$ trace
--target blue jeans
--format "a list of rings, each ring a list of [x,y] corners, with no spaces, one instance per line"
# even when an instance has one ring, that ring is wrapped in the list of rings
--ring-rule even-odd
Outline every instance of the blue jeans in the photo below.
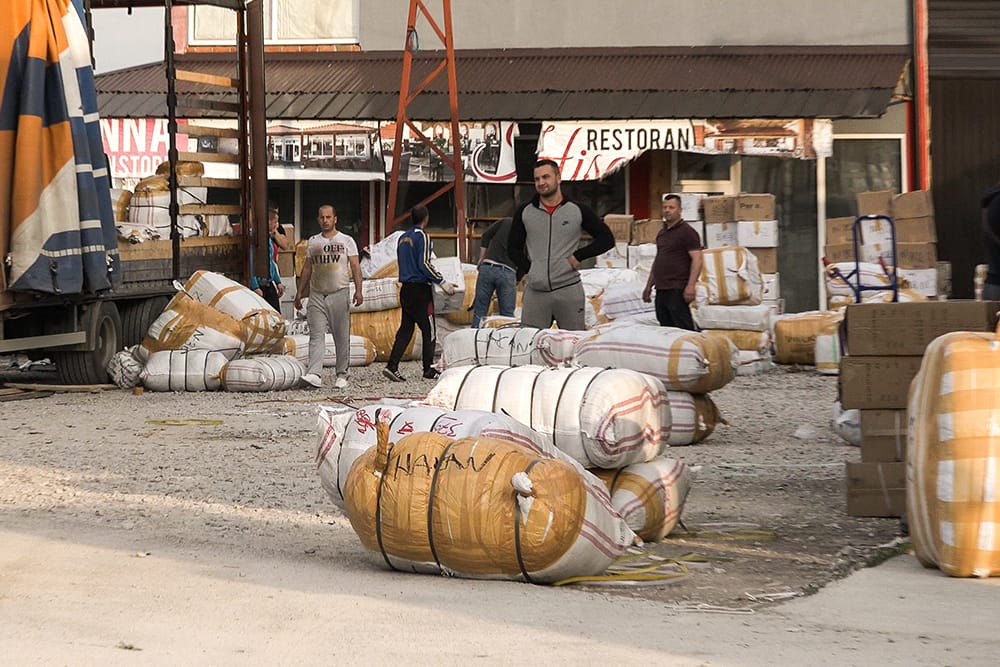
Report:
[[[487,314],[493,293],[496,292],[500,314],[507,317],[513,317],[516,301],[516,275],[513,270],[492,264],[484,263],[479,268],[475,296],[473,304],[473,313],[472,328],[478,328],[481,321]]]

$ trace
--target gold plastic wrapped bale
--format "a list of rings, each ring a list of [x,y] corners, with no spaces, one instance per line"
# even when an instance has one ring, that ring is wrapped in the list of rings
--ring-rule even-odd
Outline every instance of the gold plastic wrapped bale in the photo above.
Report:
[[[814,365],[816,360],[816,337],[823,327],[840,321],[843,317],[842,311],[813,311],[783,316],[774,325],[775,361],[780,364]]]
[[[571,577],[601,575],[632,542],[635,536],[611,506],[603,489],[594,489],[569,463],[539,456],[509,441],[473,437],[456,440],[434,433],[414,433],[389,446],[385,424],[380,424],[379,444],[361,455],[349,470],[344,496],[346,513],[366,548],[380,553],[388,566],[399,570],[482,578],[522,580],[533,583],[551,583]]]
[[[633,531],[645,541],[661,541],[668,535],[680,518],[693,477],[693,470],[682,461],[661,457],[649,462],[631,465],[619,470],[608,470],[594,469],[590,470],[606,484],[611,495],[612,506],[625,520]]]
[[[209,305],[196,301],[183,292],[179,292],[172,299],[161,314],[150,326],[135,355],[144,363],[152,353],[168,350],[187,350],[202,349],[221,352],[229,359],[241,356],[245,350],[246,330],[245,324]]]
[[[215,308],[244,324],[246,354],[263,353],[279,353],[283,350],[286,327],[284,318],[261,296],[246,286],[236,282],[221,274],[198,269],[183,286],[183,291],[195,300]]]
[[[936,566],[949,576],[962,577],[1000,576],[1000,532],[996,528],[1000,513],[1000,343],[992,333],[955,332],[938,337],[927,346],[920,370],[911,384],[908,405],[909,424],[907,446],[907,509],[911,538],[917,558],[926,566]]]

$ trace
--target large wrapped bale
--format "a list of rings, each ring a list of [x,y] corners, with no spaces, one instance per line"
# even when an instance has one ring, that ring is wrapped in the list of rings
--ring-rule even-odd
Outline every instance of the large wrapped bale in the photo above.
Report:
[[[471,409],[504,412],[520,422],[550,437],[555,446],[585,467],[615,468],[649,460],[661,454],[667,443],[671,428],[670,404],[661,383],[649,375],[625,369],[579,368],[548,368],[534,365],[514,367],[492,366],[457,366],[446,370],[426,398],[427,404],[452,410]]]
[[[842,311],[812,311],[808,312],[778,316],[774,323],[775,362],[782,364],[814,365],[816,358],[816,337],[822,328],[838,323],[843,317]]]
[[[120,388],[127,389],[133,388],[139,385],[141,381],[141,375],[145,365],[135,356],[136,346],[132,346],[114,354],[108,363],[106,370],[113,383]]]
[[[769,331],[771,327],[771,320],[775,313],[775,307],[767,304],[725,306],[705,304],[699,304],[697,308],[692,311],[695,322],[701,329],[724,330],[742,330]]]
[[[635,536],[609,504],[606,493],[598,493],[572,465],[560,460],[541,456],[505,440],[477,437],[455,440],[439,434],[422,432],[406,436],[390,448],[384,435],[376,447],[361,455],[349,471],[344,497],[346,514],[365,547],[380,554],[389,566],[397,570],[486,578],[521,580],[534,583],[551,583],[571,577],[601,575],[633,541]]]
[[[825,270],[825,282],[828,297],[849,297],[853,299],[855,295],[852,285],[859,285],[870,287],[888,287],[891,281],[886,272],[880,264],[861,262],[856,265],[853,261],[827,264]],[[863,292],[863,296],[875,292]]]
[[[663,540],[675,526],[681,515],[693,478],[693,470],[682,461],[659,456],[650,462],[635,464],[616,470],[590,470],[606,484],[611,495],[612,506],[640,538],[646,541],[655,542]]]
[[[651,375],[662,381],[668,390],[683,391],[693,393],[706,393],[723,387],[734,378],[737,364],[736,349],[728,340],[682,329],[631,322],[627,324],[601,325],[576,342],[574,359],[579,365],[630,369]]]
[[[771,335],[769,330],[765,330],[757,331],[753,330],[721,329],[703,329],[702,333],[706,335],[719,338],[723,338],[729,341],[739,350],[759,352],[769,352],[772,344]]]
[[[442,343],[444,367],[471,365],[500,365],[515,366],[528,365],[555,366],[568,363],[573,357],[575,343],[584,333],[557,329],[540,329],[529,327],[511,327],[501,329],[491,328],[465,329],[452,332]]]
[[[231,361],[222,368],[220,375],[222,389],[233,392],[256,392],[279,391],[290,389],[298,384],[305,372],[303,364],[293,356],[284,355],[256,356]]]
[[[399,299],[400,285],[395,277],[372,279],[362,281],[362,304],[356,307],[353,302],[355,291],[354,283],[352,281],[348,287],[350,298],[350,309],[351,313],[381,311],[395,309],[400,306]]]
[[[889,290],[880,290],[876,291],[862,291],[862,303],[888,303],[893,301],[893,292]],[[903,303],[928,301],[928,297],[912,289],[900,287],[896,294],[896,302]],[[830,296],[828,300],[828,309],[833,310],[840,309],[856,302],[855,295],[838,295]]]
[[[1000,532],[997,528],[1000,511],[1000,374],[1000,349],[995,335],[986,333],[954,332],[935,338],[926,348],[920,369],[911,385],[907,409],[909,424],[907,439],[907,513],[911,538],[917,558],[926,566],[936,566],[949,576],[966,577],[1000,576]]]
[[[645,302],[642,298],[645,284],[641,282],[622,282],[611,284],[600,294],[600,304],[597,312],[598,316],[611,320],[633,317],[639,315],[655,314],[655,305],[651,302]]]
[[[398,276],[397,249],[399,238],[405,233],[401,230],[394,232],[380,241],[366,248],[368,254],[360,259],[360,268],[364,279],[375,279]]]
[[[145,362],[152,353],[171,350],[191,350],[198,349],[222,352],[228,360],[241,355],[245,348],[245,325],[213,307],[193,299],[182,291],[173,297],[164,310],[150,326],[145,337],[136,351],[137,358]]]
[[[711,305],[753,305],[760,304],[763,298],[763,281],[756,258],[750,251],[743,247],[735,246],[707,249],[703,251],[703,263],[699,281],[705,287],[707,294],[707,303]]]
[[[140,380],[144,387],[152,391],[213,391],[219,389],[221,370],[229,360],[224,353],[205,349],[180,349],[159,351],[150,354],[140,375]]]
[[[281,351],[286,330],[286,325],[282,315],[273,309],[263,297],[247,287],[215,272],[200,270],[194,273],[183,286],[182,291],[195,300],[213,307],[244,324],[244,341],[247,354],[277,352]]]
[[[171,220],[169,211],[170,199],[170,190],[167,176],[158,174],[144,179],[137,183],[129,200],[128,213],[128,222],[134,225],[140,225],[154,230],[159,238],[170,238]],[[201,216],[191,215],[178,215],[179,234],[184,238],[206,234],[207,229]],[[177,191],[178,205],[203,204],[207,202],[207,187],[180,187]]]
[[[584,468],[555,447],[548,438],[507,415],[480,410],[464,410],[452,411],[430,406],[416,406],[406,407],[390,404],[372,404],[353,410],[321,405],[317,423],[317,449],[316,464],[322,485],[337,506],[343,508],[343,491],[350,468],[359,456],[377,445],[376,421],[387,423],[390,446],[407,435],[420,431],[439,433],[451,438],[478,436],[502,439],[516,443],[534,452],[568,461],[583,474]]]
[[[463,280],[461,284],[464,288],[462,302],[461,306],[455,310],[449,312],[445,312],[443,316],[448,322],[458,325],[471,325],[473,317],[472,309],[475,296],[478,274],[473,265],[463,265]],[[488,312],[495,311],[495,305],[491,303]]]
[[[350,335],[349,366],[354,367],[369,366],[375,361],[376,351],[374,343],[364,336]],[[309,359],[309,333],[286,336],[284,340],[283,352],[296,358],[303,364],[308,365]],[[326,333],[324,339],[324,354],[322,363],[324,367],[334,367],[336,363],[336,348],[332,334]]]
[[[842,354],[842,343],[840,333],[842,317],[838,318],[832,317],[826,321],[820,324],[815,337],[815,344],[814,359],[817,372],[828,375],[839,375],[839,366]]]
[[[401,322],[401,307],[385,311],[352,313],[351,318],[351,334],[369,339],[375,347],[375,361],[387,362],[395,339],[396,332]],[[421,359],[422,349],[422,340],[419,328],[415,327],[413,336],[404,351],[403,360]]]
[[[695,444],[702,441],[712,434],[719,423],[725,423],[717,407],[708,394],[691,394],[686,392],[668,391],[667,394],[671,409],[671,419],[672,423],[670,435],[667,442],[671,446],[679,446]]]

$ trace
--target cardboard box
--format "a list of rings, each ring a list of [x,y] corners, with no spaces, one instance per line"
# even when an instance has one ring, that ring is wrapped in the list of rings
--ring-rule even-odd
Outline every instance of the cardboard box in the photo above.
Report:
[[[750,252],[756,257],[758,264],[758,269],[761,274],[778,273],[777,248],[749,248]]]
[[[839,377],[839,389],[841,408],[846,409],[901,409],[906,407],[910,383],[919,370],[922,356],[857,356],[850,354],[841,358]]]
[[[883,191],[863,192],[856,194],[856,199],[859,215],[881,215],[892,216],[892,203],[894,192],[890,190]]]
[[[907,438],[907,413],[906,409],[888,410],[868,410],[862,409],[860,413],[860,421],[862,441],[861,448],[861,458],[863,462],[882,462],[905,461]]]
[[[907,218],[930,217],[934,216],[933,200],[930,191],[926,190],[919,190],[895,195],[892,200],[892,218]]]
[[[655,243],[657,235],[663,225],[663,221],[658,219],[642,219],[634,222],[632,226],[630,245],[638,245],[648,243]]]
[[[933,217],[918,217],[916,218],[899,218],[894,220],[897,243],[936,242],[936,229]]]
[[[850,304],[846,311],[846,341],[849,354],[853,356],[866,355],[897,355],[901,356],[922,355],[927,344],[940,335],[954,331],[995,331],[1000,302],[948,301],[944,302],[882,303]]]
[[[627,244],[631,241],[631,233],[634,220],[634,216],[630,214],[606,214],[603,221],[608,225],[611,230],[616,242],[623,242]]]
[[[739,245],[738,238],[738,224],[735,222],[704,222],[704,247],[709,248],[715,248]]]
[[[845,242],[847,243],[830,244],[824,245],[824,256],[826,260],[833,263],[850,262],[855,262],[855,254],[853,242]]]
[[[848,516],[892,517],[904,517],[906,506],[906,464],[901,462],[881,463],[852,463],[846,463],[847,511]]]
[[[735,216],[735,208],[736,196],[712,196],[706,197],[701,201],[703,218],[704,222],[733,222],[737,219]]]
[[[767,248],[778,246],[778,222],[774,220],[754,221],[742,220],[737,223],[738,235],[738,245],[748,248],[762,247]]]
[[[896,248],[896,264],[898,268],[911,269],[937,269],[936,244],[924,242],[912,243],[906,243],[897,243]]]
[[[734,211],[735,216],[734,220],[749,221],[771,221],[775,219],[776,214],[775,198],[773,194],[739,194],[736,199]]]
[[[702,207],[702,200],[707,196],[702,193],[678,193],[681,199],[682,217],[685,221],[699,221],[703,220]]]
[[[295,275],[295,256],[296,252],[293,248],[292,250],[279,250],[277,260],[277,266],[279,275],[283,278],[290,277]]]
[[[924,296],[931,298],[936,297],[937,293],[937,285],[938,281],[936,268],[924,269],[911,269],[897,268],[897,277],[901,287],[905,286],[909,289],[915,291]]]
[[[950,262],[946,261],[937,261],[935,265],[937,269],[938,279],[938,298],[942,300],[950,297],[952,289],[952,267]]]
[[[855,219],[854,217],[843,217],[839,218],[827,218],[826,223],[825,244],[832,245],[848,243],[853,243],[853,226]]]

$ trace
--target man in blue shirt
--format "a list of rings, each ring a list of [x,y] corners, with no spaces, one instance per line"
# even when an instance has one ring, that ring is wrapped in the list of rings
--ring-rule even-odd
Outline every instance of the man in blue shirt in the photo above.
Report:
[[[418,205],[411,210],[411,227],[400,237],[397,247],[397,259],[399,268],[401,320],[390,356],[383,374],[393,381],[401,382],[406,380],[397,369],[416,326],[420,328],[422,339],[423,378],[436,379],[440,373],[433,367],[436,339],[432,284],[440,285],[445,294],[452,295],[457,291],[457,285],[444,281],[443,277],[431,263],[432,244],[425,231],[429,218],[426,206]]]

